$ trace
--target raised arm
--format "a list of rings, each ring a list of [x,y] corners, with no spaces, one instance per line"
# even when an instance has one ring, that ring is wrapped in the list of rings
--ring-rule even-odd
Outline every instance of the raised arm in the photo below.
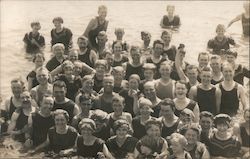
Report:
[[[240,20],[241,20],[242,15],[241,14],[235,17],[235,18],[230,21],[227,27],[228,28],[235,22],[239,21]]]
[[[217,115],[220,111],[221,97],[221,91],[218,86],[217,88],[216,86],[216,93],[215,91],[216,97],[216,113]]]
[[[177,73],[181,80],[186,81],[184,82],[188,82],[189,81],[183,70],[181,66],[180,55],[179,50],[176,51],[175,61],[175,65]]]
[[[197,87],[196,86],[192,86],[189,92],[188,97],[193,100],[197,101]]]

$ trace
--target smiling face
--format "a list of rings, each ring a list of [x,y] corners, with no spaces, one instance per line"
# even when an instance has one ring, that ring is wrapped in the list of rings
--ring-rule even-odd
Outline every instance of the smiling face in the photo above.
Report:
[[[55,47],[53,51],[54,55],[55,53],[56,58],[58,58],[58,59],[63,57],[64,53],[64,51],[63,47]]]
[[[55,124],[56,128],[65,128],[67,124],[67,121],[66,117],[62,114],[57,114],[55,117]]]
[[[150,116],[150,115],[152,111],[151,107],[148,105],[143,105],[145,106],[140,106],[139,111],[141,115],[146,116]]]
[[[201,82],[203,85],[207,85],[206,86],[211,84],[212,76],[212,75],[211,71],[202,71],[201,74],[200,78],[201,76]]]
[[[53,96],[54,96],[56,101],[59,102],[64,101],[66,93],[66,88],[62,87],[58,87],[56,85],[53,89]]]
[[[147,135],[151,137],[156,137],[161,135],[161,130],[159,126],[155,125],[152,124],[148,130],[147,131]]]
[[[214,72],[218,72],[221,71],[221,60],[219,59],[211,59],[210,64],[210,66]]]
[[[163,65],[163,63],[160,67],[159,71],[161,75],[161,77],[165,77],[169,78],[170,76],[170,74],[172,70],[170,65],[166,64]]]
[[[34,62],[37,68],[43,66],[44,60],[43,58],[38,56],[38,58],[37,56]]]
[[[122,43],[118,42],[114,45],[114,49],[113,47],[114,51],[113,49],[114,53],[115,54],[121,54],[122,48]]]
[[[21,83],[19,82],[12,82],[11,84],[11,88],[12,92],[15,97],[20,97],[20,95],[23,91],[23,87]]]
[[[161,54],[162,56],[163,49],[163,45],[158,43],[156,43],[153,49],[154,50],[153,54],[154,52],[155,57],[160,57]]]
[[[203,131],[211,130],[209,129],[212,128],[213,124],[213,120],[209,117],[204,117],[204,116],[200,119],[199,123],[200,121],[200,125]]]
[[[101,8],[99,8],[98,13],[98,14],[101,19],[105,19],[107,15],[107,9],[103,7]]]
[[[144,88],[144,94],[146,98],[150,99],[154,99],[156,96],[156,91],[154,85],[145,85]]]
[[[174,113],[174,112],[170,105],[162,105],[161,107],[160,114],[164,117],[166,118],[173,115]]]
[[[54,104],[54,101],[52,97],[44,97],[41,104],[40,111],[44,114],[50,114]]]
[[[128,126],[124,124],[125,125],[123,125],[116,130],[116,132],[117,138],[121,138],[121,139],[125,138],[128,133],[129,128],[128,127]]]
[[[223,66],[223,68],[222,72],[225,79],[226,80],[232,80],[234,76],[234,71],[231,65],[227,64],[228,65]]]
[[[112,106],[113,110],[115,113],[119,113],[119,114],[123,112],[124,106],[123,102],[119,100],[113,100],[113,102]]]
[[[223,123],[218,123],[216,127],[218,131],[222,133],[226,133],[227,132],[229,128],[227,124]]]
[[[209,56],[205,54],[201,54],[199,57],[198,62],[200,67],[204,67],[208,65],[209,61]]]
[[[190,144],[195,144],[198,140],[198,136],[197,132],[191,129],[188,129],[185,134],[185,138],[187,139],[189,145]]]
[[[85,50],[83,49],[87,48],[88,44],[88,40],[84,39],[78,39],[77,43],[79,48]]]
[[[40,70],[38,70],[36,75],[37,81],[40,83],[38,84],[43,84],[41,85],[48,83],[49,75],[48,77],[48,72],[46,70],[42,69]]]
[[[25,108],[32,106],[31,105],[31,97],[29,92],[25,91],[26,92],[23,92],[20,96],[22,103],[22,107]]]
[[[187,89],[185,85],[186,84],[180,83],[176,83],[175,91],[177,99],[178,98],[185,98],[187,93]]]
[[[114,87],[114,78],[110,77],[105,77],[103,80],[103,84],[104,92],[112,92]]]

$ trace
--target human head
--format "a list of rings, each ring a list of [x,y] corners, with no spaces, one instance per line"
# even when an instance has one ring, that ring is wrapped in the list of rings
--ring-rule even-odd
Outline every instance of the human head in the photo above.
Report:
[[[221,57],[217,55],[212,55],[210,59],[210,67],[212,68],[213,72],[220,72],[221,70],[221,66],[222,62],[221,61]]]
[[[49,96],[44,96],[41,103],[40,107],[40,111],[44,114],[50,114],[54,104],[54,100],[53,97]]]
[[[115,41],[112,45],[113,53],[116,54],[121,54],[122,50],[122,42],[120,41]]]
[[[173,5],[167,5],[166,10],[167,11],[169,15],[173,15],[175,10],[175,6]]]
[[[156,93],[155,86],[154,82],[150,81],[149,81],[145,83],[144,86],[144,94],[146,98],[150,100],[154,100],[156,97]]]
[[[137,90],[139,87],[140,82],[140,78],[137,74],[134,74],[130,75],[128,82],[129,86],[129,89]]]
[[[94,120],[87,118],[82,119],[79,123],[78,126],[78,127],[81,133],[81,135],[86,136],[91,136],[96,129],[96,125],[94,121]]]
[[[109,49],[105,49],[103,52],[103,53],[105,57],[104,59],[107,61],[107,65],[112,66],[114,61],[114,55]]]
[[[108,40],[107,35],[105,31],[101,31],[97,34],[99,35],[97,37],[98,45],[105,45]]]
[[[222,24],[218,24],[216,28],[216,32],[218,36],[224,36],[224,35],[226,31],[226,29],[224,25]]]
[[[139,46],[136,45],[132,45],[130,51],[130,55],[132,59],[133,63],[138,64],[139,64],[141,59],[141,55]]]
[[[54,82],[53,85],[53,96],[55,97],[55,101],[57,102],[61,102],[64,101],[67,90],[67,88],[65,82],[60,80],[58,80]]]
[[[130,128],[128,121],[124,119],[119,119],[115,121],[114,124],[113,128],[115,133],[118,138],[125,138],[125,136],[129,133],[127,132],[131,129]]]
[[[173,133],[173,135],[172,133],[170,137],[171,149],[172,149],[174,154],[178,154],[184,151],[184,148],[187,146],[188,142],[187,144],[187,139],[182,135],[178,133]]]
[[[185,85],[187,85],[185,81],[177,81],[175,84],[175,93],[177,98],[185,98],[187,93],[187,86]]]
[[[159,105],[160,105],[160,116],[163,116],[165,118],[172,117],[174,114],[175,109],[175,105],[172,99],[168,98],[165,98],[165,99],[161,101]]]
[[[112,99],[112,107],[114,112],[117,113],[122,113],[124,108],[125,101],[123,97],[117,94],[118,95],[114,95]]]
[[[54,115],[55,125],[56,128],[66,128],[66,126],[69,120],[69,116],[68,112],[62,109],[58,109],[54,111]]]
[[[141,39],[145,42],[150,43],[151,39],[151,34],[150,33],[146,31],[142,31],[141,34]]]
[[[41,28],[40,22],[38,21],[32,21],[34,22],[30,22],[32,23],[30,24],[33,31],[38,32]]]
[[[114,77],[111,75],[108,75],[104,76],[103,80],[103,84],[104,92],[109,93],[113,92],[114,84]]]
[[[13,95],[17,98],[19,98],[21,93],[25,90],[25,86],[23,80],[20,78],[15,78],[11,80],[11,88]]]
[[[163,51],[164,45],[164,43],[160,40],[155,40],[153,44],[153,48],[154,52],[153,50],[154,56],[159,57],[160,57],[160,54],[161,56]]]
[[[162,41],[166,43],[170,43],[172,36],[168,31],[163,31],[161,35],[161,37]]]
[[[238,54],[236,51],[228,50],[226,52],[226,56],[227,62],[234,64]]]
[[[194,123],[190,125],[190,126],[182,128],[180,131],[181,134],[184,135],[187,140],[188,144],[195,144],[199,141],[201,132],[201,128],[200,127],[197,123]]]
[[[52,51],[56,58],[59,59],[63,57],[65,49],[65,46],[61,43],[57,43],[52,46]]]
[[[31,106],[31,96],[29,92],[27,91],[25,91],[20,94],[20,98],[22,103],[22,108],[32,107]]]
[[[39,67],[36,71],[36,78],[39,84],[43,85],[48,83],[49,77],[49,72],[46,67],[42,66],[43,67]]]
[[[63,62],[62,67],[63,73],[66,75],[72,75],[73,73],[73,71],[74,65],[71,61],[67,60]]]
[[[43,66],[43,64],[45,60],[44,54],[40,53],[38,53],[34,55],[33,60],[33,64],[34,62],[37,68]]]
[[[103,76],[106,72],[108,68],[107,67],[107,61],[105,60],[97,60],[95,64],[95,66],[96,74],[101,75]]]
[[[200,118],[199,122],[202,129],[202,131],[208,131],[212,128],[213,124],[213,118],[214,118],[213,114],[207,111],[202,111],[200,114]]]
[[[148,136],[155,137],[159,137],[161,134],[162,125],[161,121],[155,119],[151,119],[147,121],[145,125],[145,128]]]
[[[197,66],[193,65],[188,65],[186,69],[186,73],[189,80],[190,81],[194,81],[192,82],[197,81],[198,71],[198,70]]]
[[[153,113],[152,104],[152,103],[149,99],[142,97],[139,99],[139,109],[140,115],[145,116],[150,116],[151,113]]]
[[[83,49],[87,48],[88,44],[88,38],[85,36],[83,35],[79,37],[78,36],[77,43],[80,50],[85,50]]]
[[[98,8],[98,14],[100,18],[105,19],[107,15],[107,7],[104,5],[100,5]]]
[[[165,61],[161,63],[159,70],[160,73],[162,78],[170,78],[170,75],[172,71],[172,68],[168,61]]]
[[[183,125],[189,125],[193,123],[195,117],[193,111],[189,110],[191,109],[186,108],[182,110],[180,114],[180,120],[182,121]]]
[[[248,106],[248,108],[244,110],[244,118],[246,122],[249,122],[250,120],[250,108]]]
[[[99,109],[95,109],[97,110],[93,110],[93,112],[91,116],[91,119],[94,120],[94,121],[96,125],[96,132],[98,132],[106,125],[107,125],[108,114],[105,112]]]
[[[203,67],[201,71],[200,77],[201,79],[201,83],[205,86],[207,86],[211,84],[212,76],[212,72],[211,68],[206,66],[207,67]]]
[[[94,81],[92,76],[90,75],[85,75],[82,79],[81,81],[82,85],[83,88],[87,90],[92,90],[94,85]]]
[[[222,72],[225,80],[228,81],[233,80],[234,75],[234,71],[235,73],[233,66],[229,63],[227,62],[223,64],[222,67]]]
[[[84,113],[89,112],[89,111],[92,107],[92,101],[91,96],[85,95],[81,95],[79,98],[79,105],[82,113],[83,112]]]
[[[113,68],[112,73],[112,74],[114,78],[114,82],[120,84],[121,84],[122,80],[123,80],[125,75],[125,71],[123,67],[119,66],[117,66]]]
[[[249,14],[249,4],[250,6],[249,1],[245,1],[243,4],[243,9],[244,7],[246,14],[248,12]]]
[[[198,56],[198,59],[199,67],[204,67],[208,65],[209,61],[209,54],[206,52],[200,52]]]
[[[60,28],[63,23],[63,19],[60,17],[55,17],[52,21],[56,28]]]
[[[229,115],[225,114],[219,114],[215,116],[214,119],[214,124],[216,129],[217,127],[218,131],[223,132],[225,133],[231,126],[230,127],[231,123],[231,117]]]
[[[68,59],[72,62],[74,62],[78,60],[79,50],[77,49],[74,49],[70,50],[70,51],[68,55]]]
[[[125,33],[124,30],[124,28],[116,28],[114,34],[115,32],[115,34],[117,38],[117,40],[122,40],[123,37]]]
[[[83,70],[82,66],[83,66],[81,61],[78,60],[73,62],[74,65],[73,70],[73,74],[76,76],[81,76],[82,77]]]
[[[150,81],[154,79],[154,76],[156,68],[155,64],[151,63],[144,63],[143,68],[144,76],[146,80]]]

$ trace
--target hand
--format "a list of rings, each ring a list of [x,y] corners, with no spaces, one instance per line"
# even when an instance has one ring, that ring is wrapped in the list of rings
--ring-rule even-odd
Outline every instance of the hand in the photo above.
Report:
[[[27,139],[24,144],[25,147],[30,148],[32,147],[33,143],[34,142],[30,139]]]
[[[139,93],[135,90],[131,90],[131,96],[134,98],[138,98],[138,94],[136,93]]]

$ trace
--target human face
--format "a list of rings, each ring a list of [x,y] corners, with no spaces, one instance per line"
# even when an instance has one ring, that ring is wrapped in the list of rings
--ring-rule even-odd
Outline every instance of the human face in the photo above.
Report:
[[[113,91],[114,83],[114,79],[110,78],[106,78],[108,79],[104,79],[103,82],[104,92],[112,92]]]
[[[169,78],[170,76],[171,70],[171,66],[167,65],[163,65],[165,66],[161,66],[159,71],[161,75],[161,77],[165,77]]]
[[[116,43],[114,46],[114,54],[121,54],[122,48],[122,47],[121,43]]]
[[[216,127],[218,131],[222,133],[226,133],[227,132],[229,127],[228,126],[227,124],[221,123],[216,125],[218,126]]]
[[[212,59],[210,62],[210,66],[214,72],[220,72],[221,70],[221,60],[217,59]]]
[[[87,48],[88,44],[88,41],[84,39],[79,39],[77,43],[79,48],[82,49],[83,49]]]
[[[119,82],[119,83],[123,80],[124,76],[124,72],[120,71],[114,71],[113,76],[114,76],[114,80],[115,82]]]
[[[169,34],[165,34],[161,37],[164,43],[170,43],[171,39],[171,35]]]
[[[235,56],[231,55],[227,55],[226,58],[229,63],[234,63],[236,59]]]
[[[41,26],[39,25],[35,25],[32,27],[32,31],[35,33],[39,33],[38,32],[41,28]]]
[[[170,116],[173,116],[174,112],[171,107],[172,106],[166,105],[168,106],[163,105],[165,106],[162,105],[160,110],[160,114],[164,117],[166,118]]]
[[[185,85],[186,84],[178,83],[177,82],[175,89],[176,94],[177,98],[185,98],[186,97],[187,89]]]
[[[58,58],[62,58],[64,54],[64,49],[61,47],[57,47],[55,48],[54,49],[54,53],[57,59]]]
[[[112,107],[114,112],[117,113],[122,113],[123,111],[124,106],[122,102],[120,101],[113,101]]]
[[[209,71],[202,71],[201,76],[201,82],[203,85],[207,85],[206,86],[211,84],[212,77],[212,73]]]
[[[23,92],[20,96],[22,103],[22,107],[25,108],[31,106],[31,97],[29,93],[30,92]]]
[[[100,9],[98,12],[99,17],[103,19],[105,19],[107,15],[107,10],[105,9]]]
[[[48,74],[49,73],[43,70],[42,71],[38,71],[37,75],[36,76],[37,80],[39,83],[40,84],[47,84],[48,82],[48,78],[49,78]]]
[[[129,82],[129,88],[135,90],[137,90],[139,88],[139,84],[137,80],[135,79],[130,79]]]
[[[244,114],[244,118],[246,122],[249,122],[250,120],[250,110],[246,111]]]
[[[66,93],[66,88],[62,87],[64,88],[58,87],[54,87],[53,92],[53,96],[54,96],[56,101],[59,102],[60,102],[64,101]]]
[[[225,79],[226,80],[232,80],[234,76],[234,69],[233,71],[232,67],[228,66],[224,66],[226,67],[223,67],[223,71],[222,72]]]
[[[224,36],[225,32],[226,31],[222,28],[218,28],[220,29],[217,29],[216,34],[217,32],[217,36],[222,37]]]
[[[191,70],[187,70],[187,76],[190,81],[196,81],[197,80],[198,72],[196,69],[189,69]]]
[[[92,136],[93,131],[91,129],[87,127],[83,127],[82,129],[81,127],[81,135],[87,137]]]
[[[96,74],[100,75],[104,75],[106,71],[106,67],[103,65],[97,65],[96,68]]]
[[[114,60],[113,55],[109,54],[107,54],[105,58],[105,59],[110,67],[111,65],[112,67]]]
[[[73,74],[77,76],[81,74],[82,70],[82,69],[81,65],[75,63],[74,66],[73,70]]]
[[[154,56],[159,57],[160,57],[161,53],[162,55],[163,49],[163,45],[161,44],[155,44],[155,47],[153,48],[154,52]]]
[[[64,70],[64,74],[67,75],[72,75],[73,73],[73,66],[71,65],[66,65],[63,70]]]
[[[145,69],[147,70],[144,70],[144,76],[146,80],[153,80],[154,75],[154,71],[149,69]]]
[[[76,52],[70,52],[69,55],[69,60],[73,62],[78,60],[78,53]]]
[[[79,104],[82,112],[90,112],[88,111],[92,108],[92,104],[90,100],[86,100],[88,101],[84,101]]]
[[[188,144],[193,144],[197,143],[198,139],[198,135],[197,132],[191,129],[188,129],[185,134],[185,138],[187,139]]]
[[[98,44],[103,45],[105,45],[107,41],[107,37],[105,36],[99,36],[97,37],[98,43]]]
[[[204,67],[208,65],[209,61],[209,57],[206,55],[200,55],[199,60],[198,58],[199,65],[200,67]]]
[[[139,50],[132,50],[131,53],[131,57],[134,63],[140,63],[140,60],[141,56]]]
[[[211,118],[207,117],[203,117],[200,119],[200,123],[202,130],[206,131],[211,129],[209,128],[212,128],[213,122]]]
[[[22,85],[18,82],[13,82],[11,85],[11,89],[14,96],[16,97],[20,97],[20,95],[23,91]]]
[[[117,31],[115,34],[118,40],[122,40],[124,33],[123,31]]]
[[[44,59],[40,57],[36,57],[35,61],[34,62],[37,68],[42,66],[44,62]]]
[[[147,131],[147,135],[148,135],[152,137],[157,137],[161,135],[161,131],[159,127],[160,126],[155,125],[151,125],[151,126]]]
[[[52,22],[54,23],[55,28],[61,28],[62,26],[61,22],[57,21]]]
[[[127,125],[125,126],[126,125],[119,127],[116,131],[117,138],[121,138],[121,139],[126,137],[127,133],[128,133],[128,129]]]
[[[192,117],[189,115],[182,115],[181,113],[180,118],[180,119],[184,125],[188,125],[192,124]]]
[[[140,114],[143,116],[150,116],[151,112],[151,109],[149,105],[143,105],[145,106],[141,106],[139,110]]]
[[[44,97],[44,98],[41,105],[40,109],[43,114],[50,114],[51,113],[51,109],[52,109],[54,104],[54,100],[52,98],[48,98]]]
[[[151,38],[148,34],[144,35],[143,39],[145,41],[143,42],[148,42],[148,44],[151,40]]]
[[[155,86],[148,86],[144,87],[144,93],[146,98],[150,99],[154,99],[156,96],[156,91],[154,87]]]
[[[92,90],[94,85],[94,81],[92,79],[88,79],[90,80],[85,80],[87,81],[83,82],[83,87],[87,89],[88,90]]]
[[[180,154],[178,153],[183,152],[184,148],[183,147],[180,143],[176,142],[171,142],[171,149],[172,149],[174,154]]]
[[[67,122],[67,120],[63,114],[59,114],[55,116],[55,124],[56,128],[66,128]]]
[[[168,16],[169,15],[173,15],[174,13],[175,8],[172,6],[171,6],[167,7]]]

